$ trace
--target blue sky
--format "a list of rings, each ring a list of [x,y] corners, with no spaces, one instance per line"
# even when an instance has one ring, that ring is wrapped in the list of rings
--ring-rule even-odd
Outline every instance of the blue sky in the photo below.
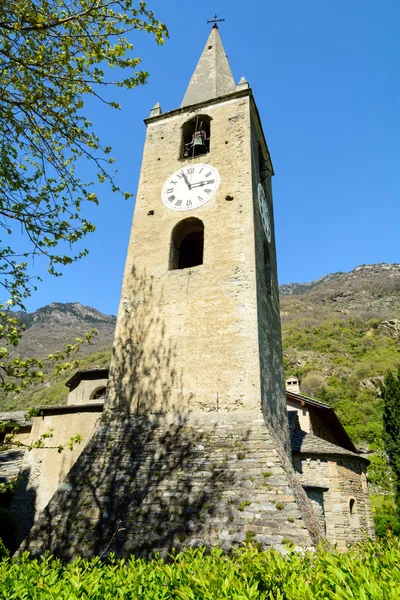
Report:
[[[399,107],[400,3],[396,0],[304,0],[254,1],[223,0],[195,2],[157,0],[147,4],[168,26],[171,38],[160,48],[147,34],[133,32],[134,54],[143,58],[142,68],[150,73],[148,84],[131,92],[116,90],[113,97],[123,105],[119,113],[93,102],[88,103],[86,111],[103,143],[112,146],[118,172],[117,180],[121,188],[136,192],[145,132],[143,121],[158,100],[164,112],[178,107],[211,28],[206,22],[215,12],[226,20],[220,26],[221,36],[236,82],[244,75],[252,88],[263,124],[275,171],[273,183],[275,222],[280,283],[311,281],[329,272],[347,271],[362,263],[399,262],[399,207],[400,111]],[[26,305],[30,311],[51,302],[80,302],[108,313],[116,314],[135,199],[125,201],[100,185],[101,205],[86,214],[97,226],[96,232],[84,241],[91,255],[66,269],[62,278],[46,276]]]

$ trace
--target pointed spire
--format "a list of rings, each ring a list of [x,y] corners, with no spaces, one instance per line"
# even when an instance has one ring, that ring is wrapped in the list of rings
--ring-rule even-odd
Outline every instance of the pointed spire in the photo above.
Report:
[[[249,88],[249,84],[245,78],[246,77],[242,77],[239,82],[237,86],[236,87],[237,90],[240,90]]]
[[[217,25],[215,24],[212,29],[195,70],[193,74],[181,105],[182,107],[198,103],[234,92],[236,88],[232,74],[225,51],[222,44]]]
[[[150,117],[157,117],[162,114],[161,106],[159,102],[156,102],[158,103],[154,105],[150,112]]]
[[[159,102],[157,102],[151,110],[150,113],[150,117],[158,116],[158,115],[162,114],[162,110]]]

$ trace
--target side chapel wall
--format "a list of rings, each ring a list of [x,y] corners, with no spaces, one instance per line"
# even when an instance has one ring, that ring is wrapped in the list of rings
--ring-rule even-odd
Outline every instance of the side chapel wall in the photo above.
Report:
[[[325,516],[326,536],[329,542],[337,544],[339,548],[345,548],[347,544],[356,542],[363,539],[367,536],[374,537],[374,529],[368,490],[366,474],[366,467],[361,460],[346,458],[339,458],[316,455],[304,456],[297,455],[293,458],[295,469],[303,483],[308,485],[313,484],[328,488],[323,494],[323,507]],[[353,515],[350,515],[350,499],[354,501]]]
[[[17,519],[21,524],[21,535],[27,534],[25,529],[31,527],[27,525],[35,520],[46,506],[59,486],[63,482],[95,431],[98,427],[101,416],[102,407],[97,403],[93,410],[84,412],[78,409],[74,411],[69,410],[61,415],[62,407],[54,414],[35,417],[29,439],[29,443],[36,441],[42,436],[52,430],[53,437],[45,439],[45,447],[25,452],[21,467],[23,485],[17,490],[14,503],[14,509],[17,515]],[[62,452],[58,452],[58,446],[67,444],[69,439],[79,434],[83,440],[79,443],[74,444],[72,450],[65,448]]]

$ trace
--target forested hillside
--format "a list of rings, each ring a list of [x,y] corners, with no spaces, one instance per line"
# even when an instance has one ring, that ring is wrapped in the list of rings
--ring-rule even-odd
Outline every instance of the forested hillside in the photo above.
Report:
[[[400,362],[400,265],[363,265],[348,273],[333,273],[311,283],[281,285],[281,308],[285,371],[287,375],[295,374],[300,377],[302,393],[322,400],[334,406],[353,439],[359,445],[369,445],[380,437],[382,404],[379,397],[379,386],[387,369],[395,369]],[[91,346],[84,348],[82,369],[109,365],[115,317],[106,315],[78,303],[68,304],[53,303],[33,313],[23,315],[27,328],[23,341],[18,350],[26,356],[37,355],[43,356],[58,349],[64,344],[94,327],[99,331]],[[45,383],[31,388],[19,396],[0,396],[0,411],[49,404],[61,404],[66,402],[68,389],[64,386],[68,375],[59,378],[49,377]]]
[[[323,400],[334,407],[355,442],[362,445],[370,444],[381,436],[382,406],[379,395],[379,387],[387,370],[397,368],[400,359],[400,265],[363,265],[348,273],[332,274],[309,284],[281,286],[281,309],[285,370],[287,375],[295,374],[301,379],[301,393]]]

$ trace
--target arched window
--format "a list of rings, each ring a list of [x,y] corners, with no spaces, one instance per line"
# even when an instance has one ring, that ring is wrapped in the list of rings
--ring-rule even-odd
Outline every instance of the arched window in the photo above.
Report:
[[[265,281],[268,295],[269,294],[271,294],[271,269],[269,252],[268,248],[268,244],[266,240],[264,240],[264,267]]]
[[[199,218],[191,217],[180,222],[174,227],[171,238],[170,261],[169,270],[183,269],[197,266],[203,264],[204,236],[204,224]]]
[[[102,386],[98,388],[97,388],[92,392],[90,396],[90,400],[101,400],[105,399],[106,390],[106,386]]]
[[[188,121],[182,126],[182,158],[190,158],[206,154],[210,151],[210,126],[211,118],[205,115],[199,115]]]

